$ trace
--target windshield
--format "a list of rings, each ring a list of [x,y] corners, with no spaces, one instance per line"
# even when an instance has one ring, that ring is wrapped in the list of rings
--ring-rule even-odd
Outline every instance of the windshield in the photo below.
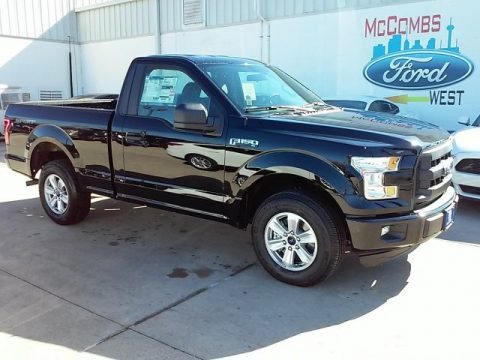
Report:
[[[323,104],[322,100],[310,90],[279,69],[262,65],[240,64],[241,65],[229,64],[209,64],[204,66],[204,70],[218,86],[242,112],[268,111],[289,108],[294,108],[303,107],[310,104]]]

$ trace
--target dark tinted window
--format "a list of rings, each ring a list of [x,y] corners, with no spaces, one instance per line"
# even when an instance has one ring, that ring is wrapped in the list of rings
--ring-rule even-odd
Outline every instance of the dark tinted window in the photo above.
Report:
[[[348,100],[324,100],[327,104],[339,107],[352,109],[365,110],[367,103],[362,101]]]

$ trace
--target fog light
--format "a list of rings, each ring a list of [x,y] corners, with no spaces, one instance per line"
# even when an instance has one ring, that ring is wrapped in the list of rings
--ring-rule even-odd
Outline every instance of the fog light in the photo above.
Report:
[[[390,232],[390,227],[388,224],[387,226],[383,226],[381,229],[381,235],[382,237]]]

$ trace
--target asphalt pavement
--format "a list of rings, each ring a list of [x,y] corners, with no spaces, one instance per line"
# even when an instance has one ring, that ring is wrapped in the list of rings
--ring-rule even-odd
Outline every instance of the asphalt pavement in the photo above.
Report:
[[[456,222],[449,231],[421,246],[406,259],[371,268],[363,268],[354,256],[347,257],[339,272],[322,284],[309,288],[299,288],[280,283],[268,275],[256,262],[248,233],[222,224],[95,196],[90,214],[82,223],[71,226],[57,226],[45,216],[39,201],[37,186],[25,187],[26,178],[9,170],[4,161],[4,142],[0,142],[0,356],[7,359],[69,358],[156,359],[206,359],[228,357],[239,359],[406,359],[480,359],[478,336],[480,332],[480,251],[479,202],[461,201]]]

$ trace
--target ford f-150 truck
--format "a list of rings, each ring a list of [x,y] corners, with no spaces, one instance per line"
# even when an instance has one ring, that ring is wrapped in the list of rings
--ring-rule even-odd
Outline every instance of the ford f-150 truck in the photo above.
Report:
[[[65,225],[82,221],[89,213],[91,193],[225,222],[242,229],[251,228],[254,249],[261,264],[275,278],[294,285],[309,286],[326,278],[337,269],[346,253],[355,252],[363,262],[371,265],[408,253],[426,240],[436,236],[452,224],[458,197],[451,185],[452,147],[449,133],[432,124],[387,114],[347,111],[327,105],[315,94],[281,70],[253,60],[229,57],[164,55],[138,58],[131,63],[118,100],[86,99],[39,103],[12,104],[8,107],[4,121],[7,151],[6,158],[10,168],[29,177],[27,184],[39,184],[40,200],[45,211],[54,222]]]

